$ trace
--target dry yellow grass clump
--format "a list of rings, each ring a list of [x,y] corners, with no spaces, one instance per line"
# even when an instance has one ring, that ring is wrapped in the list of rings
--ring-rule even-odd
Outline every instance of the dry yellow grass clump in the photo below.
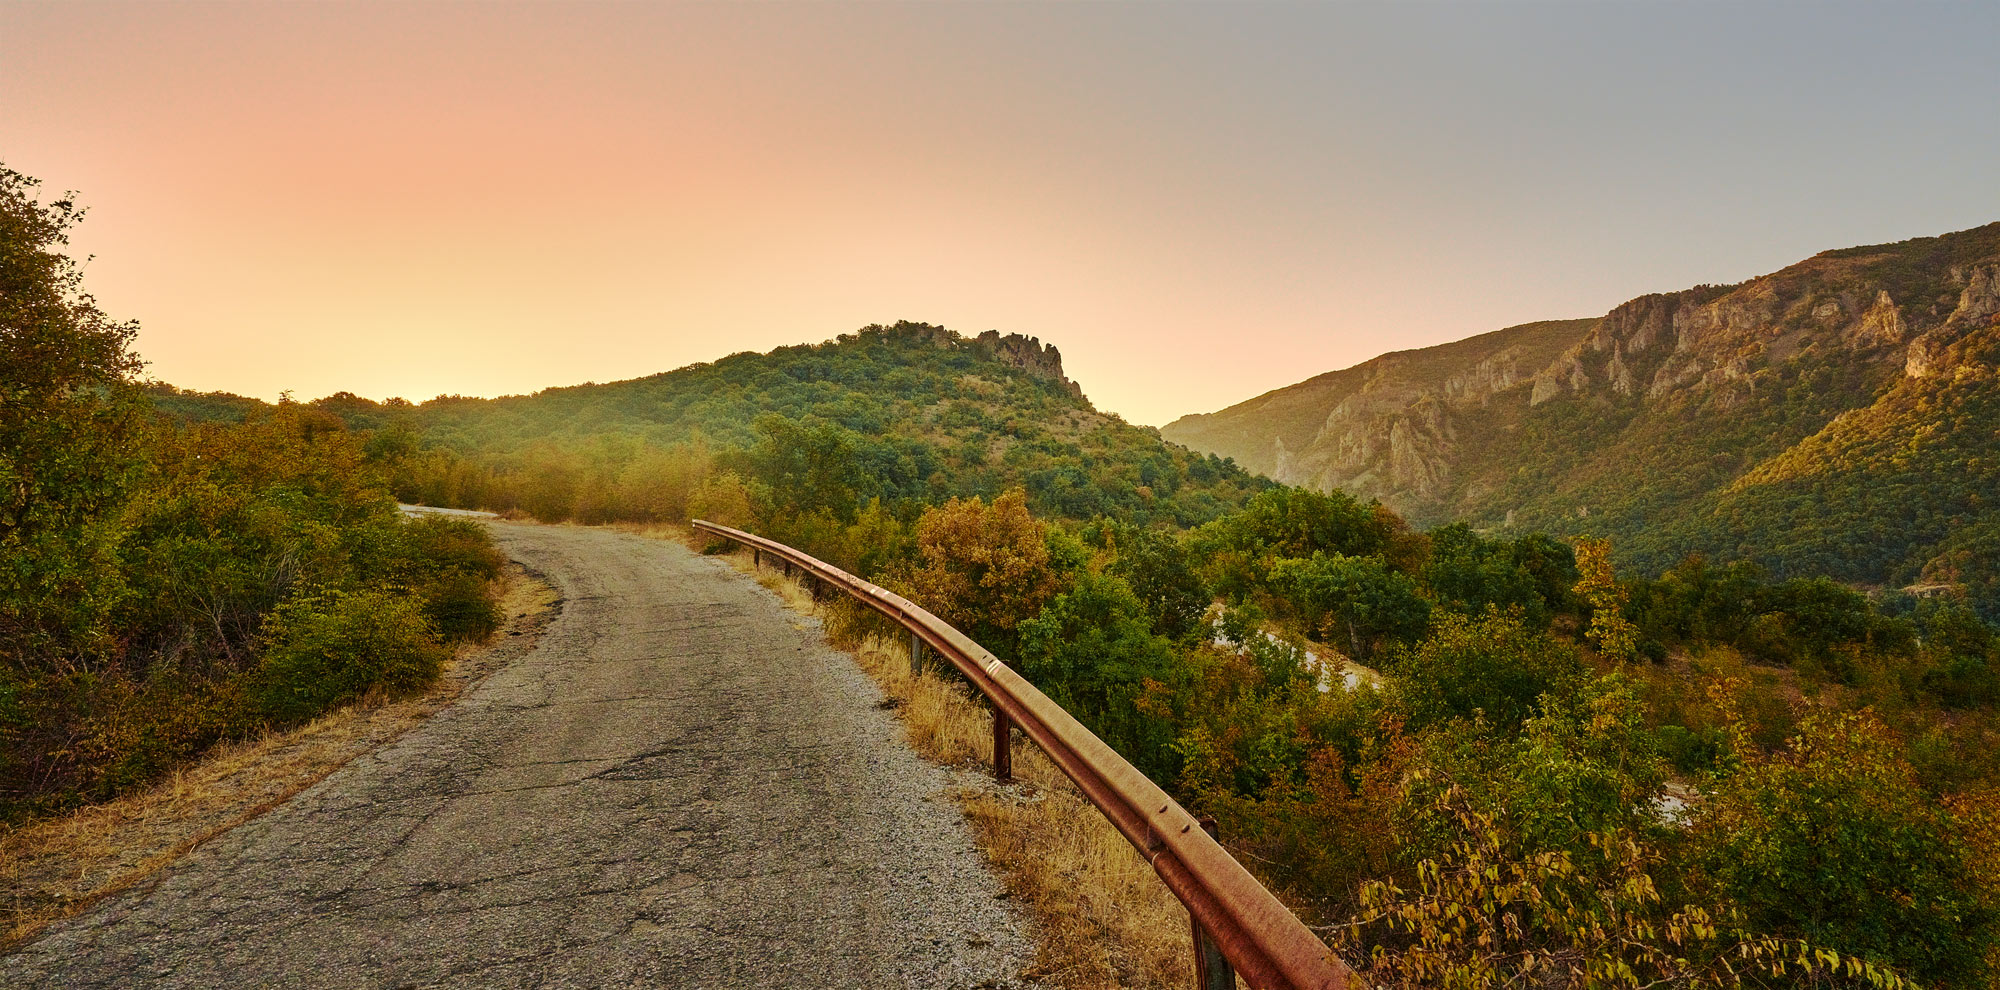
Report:
[[[1013,755],[1014,784],[1004,785],[970,775],[954,794],[974,828],[977,840],[1012,894],[1032,910],[1038,958],[1028,977],[1074,990],[1119,987],[1182,987],[1192,982],[1189,916],[1151,868],[1043,754],[1016,732]],[[948,766],[990,773],[991,717],[989,707],[957,675],[930,667],[920,676],[911,676],[907,634],[840,595],[818,602],[804,585],[768,568],[757,570],[747,552],[737,552],[729,561],[779,595],[792,609],[821,618],[830,644],[850,654],[884,691],[903,722],[910,746],[922,756]],[[681,527],[654,526],[634,531],[704,547],[709,540]]]
[[[533,635],[553,616],[556,591],[517,568],[511,568],[501,605],[511,617],[502,634],[483,646],[467,647],[452,661],[437,684],[419,696],[392,701],[372,697],[324,715],[305,725],[220,746],[151,789],[0,833],[0,952],[34,935],[50,923],[77,914],[101,898],[136,885],[206,841],[278,805],[363,754],[394,739],[449,702],[496,666],[495,649],[512,634]]]

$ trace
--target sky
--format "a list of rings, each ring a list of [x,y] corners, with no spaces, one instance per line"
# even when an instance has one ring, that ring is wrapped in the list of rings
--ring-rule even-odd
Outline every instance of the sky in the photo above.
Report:
[[[1758,276],[1825,249],[1942,233],[2000,220],[2000,4],[1595,2],[1215,3],[113,3],[0,1],[0,162],[44,181],[45,198],[74,189],[91,213],[73,237],[90,289],[113,317],[137,319],[149,374],[182,387],[273,397],[494,395],[629,378],[903,319],[1033,336],[1061,347],[1067,370],[1099,407],[1146,425],[1212,409],[1392,350],[1425,346],[1532,320],[1596,316],[1633,295]]]

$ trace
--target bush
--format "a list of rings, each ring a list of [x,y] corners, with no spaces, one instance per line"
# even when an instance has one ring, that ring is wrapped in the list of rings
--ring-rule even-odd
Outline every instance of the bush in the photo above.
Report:
[[[250,675],[246,698],[251,716],[271,724],[303,722],[338,704],[358,698],[374,690],[400,695],[423,688],[437,677],[448,655],[416,598],[373,588],[356,591],[325,589],[283,602],[268,616],[263,627],[264,649],[259,665]]]
[[[487,581],[499,577],[506,561],[483,526],[471,520],[426,515],[407,522],[403,530],[403,554],[411,566],[428,573],[463,572]]]
[[[1576,647],[1526,627],[1518,616],[1495,611],[1476,619],[1441,612],[1432,635],[1414,647],[1398,652],[1395,664],[1413,728],[1482,713],[1487,725],[1510,734],[1539,711],[1542,694],[1572,685],[1584,669]]]
[[[446,643],[481,642],[499,628],[504,617],[490,586],[501,574],[506,560],[482,525],[471,520],[424,516],[402,525],[395,551],[399,558],[389,572],[423,600],[423,613],[440,639]]]
[[[1711,781],[1689,836],[1695,858],[1718,899],[1738,906],[1758,931],[1802,939],[1893,966],[1929,987],[1990,987],[1991,963],[2000,956],[2000,898],[1979,872],[1979,831],[1991,824],[1970,820],[1949,802],[1940,803],[1922,790],[1887,727],[1869,713],[1821,712],[1808,717],[1785,750],[1767,757],[1741,741],[1734,748],[1741,764]]]
[[[500,628],[504,614],[487,581],[474,574],[462,571],[453,571],[439,577],[420,589],[424,615],[441,641],[450,644],[484,641]]]

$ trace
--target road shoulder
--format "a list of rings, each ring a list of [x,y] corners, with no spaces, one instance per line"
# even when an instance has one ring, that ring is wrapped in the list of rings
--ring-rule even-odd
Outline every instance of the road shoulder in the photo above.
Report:
[[[509,619],[490,641],[460,650],[435,686],[415,697],[392,701],[370,699],[329,713],[305,725],[223,745],[148,790],[0,833],[0,955],[21,948],[53,923],[77,915],[104,898],[151,881],[161,870],[200,846],[278,806],[355,759],[393,741],[513,659],[529,651],[562,606],[557,590],[519,565],[510,565],[501,605]]]

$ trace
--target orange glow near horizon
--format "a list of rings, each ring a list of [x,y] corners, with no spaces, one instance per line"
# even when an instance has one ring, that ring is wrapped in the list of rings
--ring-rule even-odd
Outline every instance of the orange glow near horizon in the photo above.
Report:
[[[1773,147],[1707,150],[1700,174],[1683,159],[1657,163],[1659,116],[1712,111],[1713,92],[1649,98],[1646,56],[1574,56],[1620,65],[1640,79],[1625,105],[1538,71],[1520,51],[1490,45],[1495,26],[1457,8],[1327,14],[1291,7],[640,5],[12,5],[0,9],[0,160],[91,207],[75,248],[93,255],[85,281],[113,317],[139,319],[152,374],[182,387],[266,396],[500,394],[645,375],[745,350],[826,339],[865,324],[903,319],[1032,335],[1061,347],[1070,373],[1100,406],[1146,424],[1211,409],[1392,349],[1427,345],[1530,320],[1593,315],[1634,294],[1760,274],[1818,249],[1969,227],[2000,214],[1990,183],[1944,196],[1920,159],[1856,159],[1801,187],[1764,170]],[[1801,156],[1822,156],[1812,118],[1774,135],[1769,110],[1799,96],[1729,90],[1744,124]],[[1960,140],[1952,167],[1990,175],[2000,155],[1989,135]],[[1822,203],[1844,183],[1894,188],[1857,212],[1829,216]],[[1932,55],[1930,72],[1984,70]],[[1929,126],[1903,103],[1893,127]]]

